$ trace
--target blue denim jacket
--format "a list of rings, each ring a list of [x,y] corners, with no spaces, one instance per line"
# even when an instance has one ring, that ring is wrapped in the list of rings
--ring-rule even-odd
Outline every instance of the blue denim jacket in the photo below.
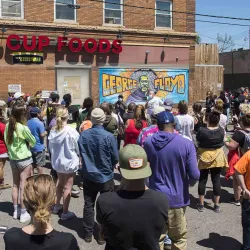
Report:
[[[96,125],[92,127],[92,128],[82,132],[78,141],[80,152],[82,159],[82,170],[83,178],[96,183],[104,183],[110,180],[114,177],[114,167],[118,162],[118,154],[117,141],[115,137],[104,129],[103,126]]]

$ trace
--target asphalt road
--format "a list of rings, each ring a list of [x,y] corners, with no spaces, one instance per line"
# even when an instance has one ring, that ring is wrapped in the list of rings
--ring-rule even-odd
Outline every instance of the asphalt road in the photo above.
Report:
[[[242,236],[241,221],[241,211],[240,207],[227,203],[232,196],[232,181],[226,181],[223,176],[221,179],[222,187],[222,195],[221,204],[222,212],[218,215],[212,211],[212,205],[211,201],[212,195],[212,186],[210,180],[208,184],[206,200],[206,211],[200,214],[195,208],[197,201],[197,186],[191,188],[191,204],[187,211],[188,235],[188,250],[203,250],[207,249],[222,250],[236,250],[240,249]],[[85,243],[82,238],[82,214],[84,201],[81,193],[80,198],[72,198],[70,206],[71,211],[74,211],[78,217],[70,221],[60,221],[58,215],[52,215],[53,226],[56,230],[73,233],[76,237],[80,246],[81,250],[92,249],[101,250],[105,247],[97,245],[95,240],[90,244]],[[10,227],[22,227],[23,225],[19,223],[19,221],[12,219],[13,208],[11,200],[11,189],[2,191],[0,198],[0,225],[6,225]],[[5,175],[6,183],[12,183],[11,169],[8,163],[5,167]],[[1,250],[5,249],[3,240],[0,234],[0,248]]]

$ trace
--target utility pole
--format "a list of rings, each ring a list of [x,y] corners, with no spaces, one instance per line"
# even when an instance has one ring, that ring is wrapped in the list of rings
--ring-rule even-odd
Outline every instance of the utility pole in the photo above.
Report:
[[[248,38],[249,42],[249,51],[250,49],[250,25],[249,28],[249,40]]]
[[[232,48],[232,60],[231,58],[232,66],[232,87],[234,83],[234,51]]]

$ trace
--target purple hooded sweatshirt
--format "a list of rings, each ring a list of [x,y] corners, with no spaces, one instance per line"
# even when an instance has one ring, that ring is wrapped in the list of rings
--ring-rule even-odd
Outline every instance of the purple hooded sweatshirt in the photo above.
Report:
[[[152,175],[149,180],[149,187],[154,190],[162,192],[166,195],[169,201],[169,208],[179,208],[184,207],[190,204],[189,189],[189,185],[193,185],[198,179],[199,181],[200,172],[197,165],[196,151],[193,142],[177,134],[160,131],[147,138],[144,145],[152,171]]]

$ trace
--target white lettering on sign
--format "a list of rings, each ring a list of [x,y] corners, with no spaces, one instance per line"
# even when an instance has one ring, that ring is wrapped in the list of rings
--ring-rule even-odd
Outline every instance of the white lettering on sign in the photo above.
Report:
[[[21,92],[21,84],[10,84],[12,85],[8,85],[8,92],[11,93]]]

